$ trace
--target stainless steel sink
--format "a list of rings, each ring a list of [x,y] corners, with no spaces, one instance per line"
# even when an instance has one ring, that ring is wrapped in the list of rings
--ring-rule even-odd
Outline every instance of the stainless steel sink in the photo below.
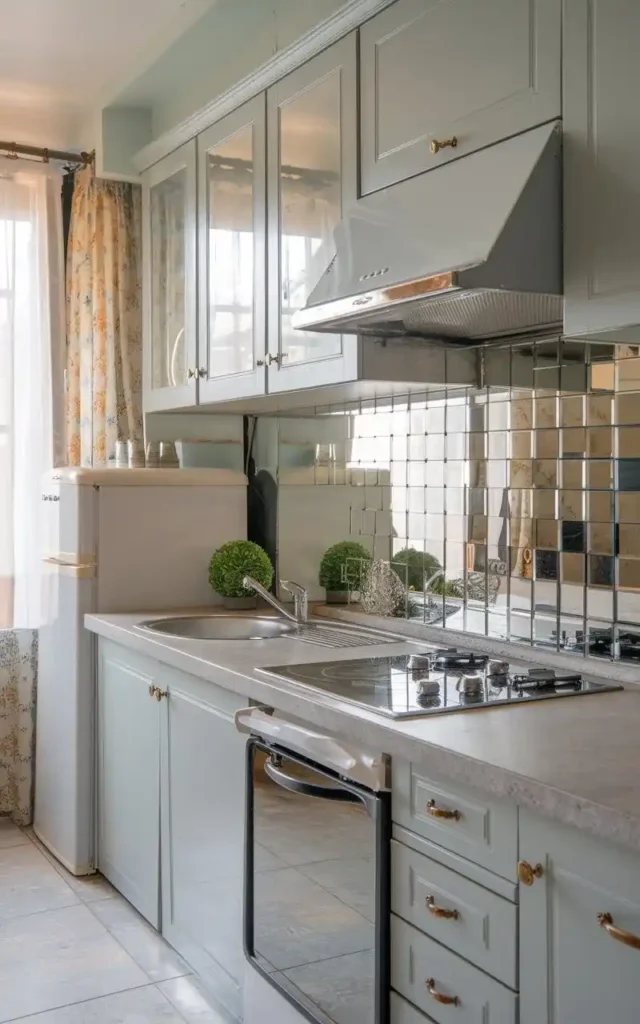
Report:
[[[149,620],[139,623],[139,628],[170,636],[198,640],[246,640],[274,638],[297,632],[298,628],[295,623],[274,616],[258,615],[241,615],[217,613],[206,615],[189,615]]]

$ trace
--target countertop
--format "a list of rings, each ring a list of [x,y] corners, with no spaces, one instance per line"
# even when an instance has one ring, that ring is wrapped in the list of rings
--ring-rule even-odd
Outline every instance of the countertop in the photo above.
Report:
[[[390,719],[307,688],[261,676],[255,669],[277,665],[351,659],[363,656],[363,648],[327,649],[287,638],[250,641],[193,641],[154,635],[136,628],[141,619],[172,613],[96,614],[84,617],[87,629],[147,656],[276,709],[376,753],[380,752],[418,762],[422,770],[470,785],[499,798],[508,798],[532,811],[640,851],[640,686],[632,685],[624,691],[574,698],[565,698],[409,719]],[[523,649],[509,644],[497,644],[465,635],[465,646],[523,660]],[[398,654],[416,650],[414,641],[399,639],[397,643],[366,646],[366,656]],[[581,660],[582,672],[594,676],[594,668]],[[440,643],[450,639],[441,628],[437,635]],[[623,669],[622,678],[631,679],[632,669]],[[537,652],[529,652],[529,660],[537,659]]]

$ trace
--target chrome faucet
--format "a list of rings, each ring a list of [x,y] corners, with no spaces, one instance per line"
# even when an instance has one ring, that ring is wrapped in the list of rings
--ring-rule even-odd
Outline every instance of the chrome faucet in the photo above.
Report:
[[[305,588],[294,582],[281,580],[280,584],[282,588],[294,596],[294,610],[293,614],[272,594],[257,581],[248,575],[243,578],[242,584],[246,588],[254,591],[287,619],[299,625],[306,624],[308,615],[308,595]]]
[[[292,595],[294,599],[294,613],[296,620],[299,624],[303,624],[307,622],[308,616],[308,591],[302,586],[293,581],[285,580],[280,580],[280,586],[286,591]]]

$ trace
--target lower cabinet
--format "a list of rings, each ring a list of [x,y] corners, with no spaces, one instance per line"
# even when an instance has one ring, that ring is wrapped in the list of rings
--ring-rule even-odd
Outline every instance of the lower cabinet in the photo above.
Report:
[[[98,754],[98,868],[112,883],[174,947],[232,1014],[242,1019],[241,995],[244,960],[242,940],[243,895],[245,739],[235,729],[233,713],[248,702],[239,696],[102,639],[99,647]]]
[[[167,697],[162,721],[161,844],[162,884],[162,933],[234,1015],[240,1016],[244,957],[242,941],[244,820],[245,738],[234,729],[233,713],[247,701],[204,681],[161,667]]]
[[[610,1021],[620,1024],[636,1024],[640,1018],[640,856],[591,837],[582,832],[520,811],[520,856],[536,871],[532,876],[521,870],[520,899],[520,1024],[581,1024]]]
[[[154,697],[158,665],[114,644],[101,640],[99,651],[98,696],[97,867],[155,928],[160,927],[159,885],[160,775],[160,704]]]

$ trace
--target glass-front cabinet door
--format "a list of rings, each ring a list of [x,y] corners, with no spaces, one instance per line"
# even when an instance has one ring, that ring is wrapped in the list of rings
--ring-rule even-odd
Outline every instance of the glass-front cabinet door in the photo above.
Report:
[[[143,184],[144,306],[144,348],[143,363],[145,412],[196,406],[198,385],[196,316],[196,142],[192,140],[152,167],[145,175]]]
[[[198,138],[199,216],[199,394],[201,403],[253,396],[265,391],[266,277],[265,191],[266,187],[265,95],[261,94],[208,129]]]
[[[267,93],[268,158],[269,331],[269,392],[341,382],[355,377],[357,368],[357,338],[294,330],[291,321],[293,313],[303,306],[334,255],[333,234],[346,204],[357,198],[357,145],[356,34],[352,33],[274,85]]]

